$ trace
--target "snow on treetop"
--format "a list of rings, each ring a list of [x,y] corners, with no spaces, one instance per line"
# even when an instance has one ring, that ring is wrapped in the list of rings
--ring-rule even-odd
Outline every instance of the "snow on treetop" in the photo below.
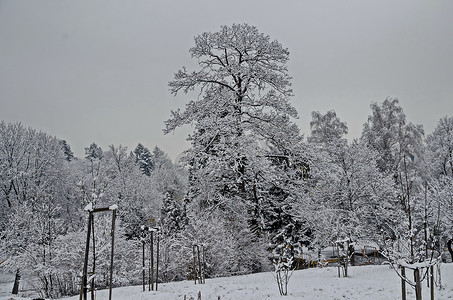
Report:
[[[93,209],[93,205],[91,201],[90,203],[85,206],[84,210],[87,211],[92,211]]]

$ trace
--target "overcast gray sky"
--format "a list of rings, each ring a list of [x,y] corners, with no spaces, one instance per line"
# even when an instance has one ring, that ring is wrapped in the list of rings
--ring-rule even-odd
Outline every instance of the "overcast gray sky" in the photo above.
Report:
[[[67,141],[77,156],[82,157],[85,148],[93,141],[105,149],[110,144],[127,146],[132,151],[139,142],[152,149],[156,144],[174,158],[189,145],[184,141],[191,128],[177,131],[174,135],[163,136],[162,129],[171,109],[183,108],[188,97],[170,95],[167,84],[180,67],[193,64],[188,51],[193,45],[193,37],[206,31],[216,32],[221,26],[247,22],[277,40],[290,50],[289,72],[293,78],[294,104],[301,116],[296,122],[305,134],[309,132],[310,115],[312,111],[324,112],[333,108],[342,120],[348,123],[351,138],[359,137],[364,123],[371,111],[370,102],[381,102],[388,96],[398,98],[410,122],[423,125],[427,134],[432,131],[441,117],[453,114],[453,1],[381,1],[300,1],[247,1],[243,0],[149,1],[4,1],[0,1],[0,120],[22,123]]]

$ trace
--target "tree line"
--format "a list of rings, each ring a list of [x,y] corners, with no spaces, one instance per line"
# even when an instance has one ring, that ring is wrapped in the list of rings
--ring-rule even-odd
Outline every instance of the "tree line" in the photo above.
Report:
[[[77,294],[80,288],[80,274],[83,261],[87,214],[83,208],[91,202],[96,208],[118,204],[120,222],[117,226],[118,238],[116,242],[114,282],[116,286],[137,283],[139,271],[140,226],[148,223],[158,227],[172,202],[179,203],[183,197],[186,184],[185,171],[173,164],[164,152],[156,146],[152,151],[140,144],[130,153],[126,147],[112,145],[105,151],[94,143],[85,148],[85,158],[76,158],[66,142],[18,123],[9,124],[0,122],[0,233],[2,260],[7,260],[1,265],[13,272],[19,271],[23,279],[28,279],[33,288],[41,292],[43,297],[57,297],[63,295]],[[108,283],[109,229],[110,216],[99,215],[95,220],[97,286],[102,287]]]

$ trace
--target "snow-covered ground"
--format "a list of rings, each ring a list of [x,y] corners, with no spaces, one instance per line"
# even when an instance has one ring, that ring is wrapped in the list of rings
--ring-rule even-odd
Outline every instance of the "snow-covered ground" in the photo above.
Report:
[[[289,292],[287,297],[280,297],[272,273],[264,273],[242,276],[224,278],[208,279],[204,285],[195,285],[193,281],[188,281],[160,284],[158,291],[142,292],[142,286],[136,286],[117,288],[113,290],[113,299],[142,300],[166,300],[190,298],[197,299],[199,291],[203,300],[217,300],[234,299],[258,300],[267,299],[285,299],[289,300],[302,299],[366,299],[381,300],[401,299],[401,285],[399,277],[387,266],[363,266],[349,268],[350,278],[337,278],[337,268],[331,267],[319,269],[302,270],[294,272],[289,284]],[[442,283],[444,287],[442,290],[435,290],[436,299],[453,299],[453,263],[442,264]],[[97,291],[96,300],[108,299],[108,290]],[[430,299],[429,290],[424,283],[423,288],[423,299]],[[415,299],[415,292],[408,286],[407,291],[407,299]],[[5,295],[1,299],[7,300],[11,299],[18,300],[32,299]],[[78,296],[61,299],[70,300],[77,300]],[[9,282],[8,290],[12,288],[12,282]],[[3,281],[1,291],[5,290]]]

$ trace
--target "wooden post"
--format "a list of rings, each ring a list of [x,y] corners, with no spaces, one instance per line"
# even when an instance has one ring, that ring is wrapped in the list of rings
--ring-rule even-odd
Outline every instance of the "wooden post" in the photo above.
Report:
[[[341,275],[341,259],[339,253],[339,247],[337,242],[333,248],[333,253],[335,253],[334,247],[336,247],[337,249],[338,265],[337,269],[338,271],[338,276],[340,279]]]
[[[157,240],[156,261],[156,292],[158,289],[158,285],[159,263],[159,251],[160,235],[158,230],[157,232]]]
[[[95,242],[95,233],[94,228],[95,230],[94,221],[94,216],[92,216],[92,223],[91,225],[92,231],[93,255],[92,275],[91,286],[91,300],[95,300],[95,294],[94,296],[95,288],[95,276],[94,278],[95,272],[96,261]]]
[[[91,225],[93,216],[92,211],[89,211],[87,237],[86,241],[85,256],[83,269],[82,278],[81,290],[80,291],[79,300],[82,300],[82,296],[84,300],[87,300],[87,292],[86,288],[87,284],[87,275],[88,259],[90,243]]]
[[[199,284],[202,284],[202,271],[201,266],[200,251],[200,247],[201,246],[197,245],[197,255],[198,263],[199,279]]]
[[[406,282],[405,280],[406,276],[405,271],[405,267],[401,266],[401,274],[402,278],[401,280],[402,294],[402,300],[406,300]]]
[[[109,296],[109,300],[113,299],[112,298],[112,291],[113,273],[113,269],[114,251],[114,233],[116,217],[116,209],[113,209],[112,222],[111,236],[112,236],[111,250],[111,254],[110,273],[110,279]]]
[[[151,252],[151,248],[150,250],[148,262],[148,291],[151,291],[151,254],[152,256]],[[150,237],[150,241],[151,243],[151,239]]]
[[[203,282],[201,283],[205,284],[205,268],[206,264],[205,259],[205,249],[203,244],[202,247],[202,259],[203,275]]]
[[[154,254],[153,243],[154,245],[153,235],[154,231],[151,231],[151,236],[150,249],[151,255],[150,253],[151,267],[150,276],[151,286],[151,290],[154,290]]]
[[[195,249],[196,245],[193,245],[193,265],[194,279],[195,285],[197,282],[197,275],[196,260],[196,256]]]
[[[88,261],[90,245],[90,235],[93,231],[93,247],[95,247],[94,238],[94,217],[93,213],[109,211],[112,211],[112,223],[111,234],[112,238],[111,245],[111,250],[110,273],[110,283],[109,300],[111,300],[112,294],[113,270],[114,241],[114,233],[117,205],[112,205],[111,207],[97,208],[93,208],[91,203],[84,208],[89,212],[87,231],[87,235],[85,251],[84,263],[82,275],[82,280],[80,292],[79,296],[79,300],[87,300],[87,275]],[[91,292],[92,298],[94,298],[94,286],[93,284],[92,294]],[[94,273],[95,258],[94,256],[93,265],[93,271]],[[93,255],[95,255],[95,250],[93,250]],[[94,279],[92,282],[94,283]]]
[[[142,290],[144,293],[145,289],[145,242],[146,241],[142,240]]]
[[[431,290],[431,300],[434,300],[434,266],[430,266],[430,278],[431,288],[430,286]]]
[[[420,280],[420,269],[418,268],[417,267],[414,271],[414,280],[416,284],[415,288],[416,296],[416,300],[422,300],[422,288]]]

